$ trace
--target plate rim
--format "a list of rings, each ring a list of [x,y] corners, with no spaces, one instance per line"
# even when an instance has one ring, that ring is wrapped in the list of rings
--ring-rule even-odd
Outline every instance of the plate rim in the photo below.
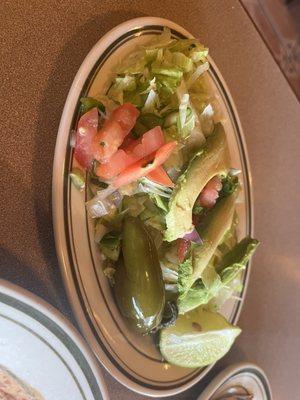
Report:
[[[63,163],[63,167],[59,156],[60,148],[60,140],[64,132],[64,126],[67,119],[70,118],[70,111],[73,118],[77,103],[72,98],[78,87],[83,88],[86,83],[86,77],[85,70],[91,73],[92,69],[96,67],[97,60],[102,53],[99,48],[107,42],[107,46],[116,38],[128,31],[137,28],[154,25],[167,26],[174,29],[188,37],[195,37],[180,25],[170,20],[157,17],[141,17],[128,20],[114,27],[99,39],[86,56],[76,74],[67,96],[58,130],[54,156],[52,183],[52,204],[53,222],[56,250],[63,279],[69,302],[79,327],[87,342],[92,338],[92,334],[82,308],[71,272],[65,255],[64,230],[59,227],[64,223],[62,215],[63,205],[61,201],[63,198],[63,185],[65,165],[65,158],[66,152],[64,152]],[[152,389],[135,382],[123,374],[123,372],[116,368],[101,348],[101,355],[98,350],[96,353],[93,344],[88,343],[106,370],[117,380],[128,388],[136,392],[153,397],[161,396],[162,397],[173,395],[188,389],[200,380],[212,369],[215,364],[210,365],[188,382],[181,385],[176,388],[171,388]],[[235,104],[227,85],[214,61],[210,57],[209,60],[222,84],[232,110],[233,115],[240,134],[240,144],[243,151],[242,160],[246,169],[246,173],[248,185],[247,189],[249,201],[248,210],[250,227],[249,232],[252,236],[254,230],[253,219],[254,212],[253,201],[251,172],[249,164],[249,158],[245,138],[242,127]],[[248,265],[244,280],[243,296],[235,316],[233,323],[238,321],[246,295],[251,268],[251,261]],[[60,185],[57,185],[56,180],[60,173]],[[81,78],[85,75],[85,81]]]
[[[229,366],[224,369],[215,376],[209,383],[202,392],[197,398],[196,400],[205,400],[209,399],[216,394],[216,392],[226,381],[234,376],[238,375],[242,373],[249,372],[259,377],[263,385],[268,400],[273,400],[272,392],[269,380],[266,374],[263,369],[254,363],[250,362],[246,362],[242,361]]]
[[[17,301],[23,305],[28,306],[43,316],[48,318],[53,323],[75,344],[89,366],[98,386],[100,392],[102,396],[103,400],[109,400],[107,386],[101,371],[98,361],[88,345],[74,326],[62,313],[49,303],[35,294],[15,284],[4,279],[0,279],[0,294]],[[58,339],[72,356],[80,368],[81,368],[73,354],[63,341],[42,322],[22,309],[16,307],[8,302],[0,301],[0,304],[16,308],[16,310],[26,315],[27,317],[32,318],[38,323],[42,325],[44,330],[48,331]]]

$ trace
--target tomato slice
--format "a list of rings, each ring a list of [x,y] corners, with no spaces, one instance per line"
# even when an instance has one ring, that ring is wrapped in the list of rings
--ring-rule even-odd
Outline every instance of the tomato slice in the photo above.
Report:
[[[188,240],[183,239],[179,238],[181,239],[177,239],[178,244],[177,255],[178,253],[178,258],[181,264],[184,260],[190,247],[190,243],[192,243]]]
[[[107,120],[101,130],[96,134],[93,140],[92,146],[93,154],[94,158],[100,162],[108,162],[109,158],[117,151],[124,138],[123,131],[119,123],[113,120]]]
[[[137,140],[132,137],[130,136],[132,135],[127,135],[122,143],[120,147],[120,149],[122,149],[126,151],[129,151],[126,149],[129,149],[133,147],[137,144]]]
[[[116,188],[129,184],[148,174],[166,161],[176,146],[178,142],[174,141],[168,143],[164,145],[154,153],[151,154],[145,157],[131,165],[119,174],[111,184]]]
[[[77,128],[74,155],[75,158],[82,167],[86,168],[86,169],[90,167],[94,157],[93,156],[91,148],[92,148],[92,142],[94,137],[97,133],[98,123],[98,111],[96,107],[90,110],[82,116],[79,120]]]
[[[141,139],[135,140],[127,136],[124,140],[119,150],[114,153],[109,159],[109,162],[101,164],[97,169],[96,174],[103,179],[110,179],[117,175],[130,165],[139,160],[152,153],[162,147],[164,143],[164,138],[163,133],[160,127],[157,127],[146,132]],[[165,182],[168,177],[165,176]]]
[[[139,115],[139,111],[136,107],[129,103],[125,103],[116,109],[115,109],[112,114],[111,119],[117,121],[121,126],[124,132],[124,136],[125,136],[131,131],[134,126]]]
[[[147,178],[155,182],[165,186],[172,187],[172,189],[175,185],[174,184],[167,173],[162,166],[159,166],[148,174],[147,173]]]
[[[208,182],[201,192],[196,201],[202,207],[210,209],[214,206],[219,196],[219,192],[222,188],[222,184],[221,179],[217,176],[215,176]]]
[[[128,146],[126,150],[135,156],[139,159],[143,158],[157,150],[163,146],[165,142],[163,133],[161,127],[157,126],[144,133],[142,137],[134,143],[133,142]]]
[[[121,145],[124,139],[129,133],[135,124],[137,118],[139,114],[139,112],[133,105],[129,104],[124,104],[113,111],[112,115],[105,123],[101,130],[97,134],[94,138],[92,145],[93,156],[97,160],[102,163],[106,163],[118,149]]]
[[[96,175],[103,179],[104,180],[109,180],[118,175],[121,171],[125,169],[130,165],[137,161],[136,158],[131,155],[126,153],[123,149],[119,149],[110,159],[108,163],[102,164],[99,165],[96,170]]]

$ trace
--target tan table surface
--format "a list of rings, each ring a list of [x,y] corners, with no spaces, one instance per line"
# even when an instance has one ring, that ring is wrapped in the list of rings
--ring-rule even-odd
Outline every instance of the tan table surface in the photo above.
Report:
[[[117,1],[75,0],[55,1],[1,0],[0,5],[1,60],[0,64],[1,118],[0,148],[1,152],[1,232],[0,273],[2,277],[21,285],[41,296],[70,316],[70,310],[64,293],[54,247],[51,214],[51,180],[53,156],[57,130],[64,103],[74,76],[88,51],[103,34],[120,22],[137,16],[152,15],[173,19],[196,35],[208,46],[232,93],[244,128],[252,168],[255,208],[255,232],[262,243],[255,257],[247,298],[239,324],[244,331],[231,352],[213,371],[212,376],[221,367],[235,361],[245,360],[255,362],[265,369],[270,379],[276,399],[298,399],[300,390],[300,322],[299,303],[300,281],[300,220],[299,215],[300,193],[300,105],[238,0],[184,1]],[[141,399],[142,397],[128,391],[105,373],[112,399]],[[176,398],[193,400],[203,386],[199,385]]]

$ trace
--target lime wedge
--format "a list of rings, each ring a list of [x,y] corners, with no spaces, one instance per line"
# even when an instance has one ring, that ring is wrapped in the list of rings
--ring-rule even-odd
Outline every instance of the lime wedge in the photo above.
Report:
[[[220,314],[205,310],[201,308],[198,308],[178,317],[174,326],[163,329],[160,334],[160,350],[164,358],[170,363],[181,367],[192,368],[204,367],[217,361],[227,353],[232,345],[235,339],[240,334],[241,329],[228,323],[226,319]]]

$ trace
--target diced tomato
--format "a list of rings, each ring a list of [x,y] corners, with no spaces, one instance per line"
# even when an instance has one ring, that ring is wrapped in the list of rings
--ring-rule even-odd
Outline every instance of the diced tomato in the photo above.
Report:
[[[110,179],[117,175],[130,165],[137,161],[154,152],[164,145],[164,140],[163,133],[160,127],[157,127],[146,132],[141,139],[135,140],[127,136],[121,146],[120,149],[109,158],[109,162],[102,164],[97,168],[97,175],[105,179]],[[166,173],[162,171],[159,177],[169,184],[173,185]]]
[[[175,186],[171,179],[162,166],[159,166],[148,174],[147,173],[147,178],[148,178],[153,181],[162,185],[170,187],[174,187]]]
[[[137,161],[136,158],[129,154],[127,154],[124,150],[120,149],[110,158],[109,163],[101,164],[97,167],[96,174],[101,178],[105,180],[109,180],[116,176],[130,165]]]
[[[100,162],[108,162],[109,158],[117,151],[124,138],[124,134],[122,129],[119,123],[113,120],[107,120],[101,130],[97,133],[93,140],[92,146],[93,154],[94,158]]]
[[[125,103],[113,111],[111,118],[112,119],[118,122],[121,126],[124,132],[124,137],[131,131],[134,126],[139,115],[139,111],[136,107],[129,103]]]
[[[178,246],[177,251],[179,262],[183,262],[185,258],[190,247],[190,243],[192,243],[188,240],[187,240],[180,238],[181,239],[177,239]]]
[[[127,152],[127,148],[132,148],[130,147],[136,145],[138,141],[132,137],[130,136],[132,135],[127,135],[124,140],[120,147],[120,149],[126,150]]]
[[[177,145],[177,141],[173,141],[165,144],[159,149],[157,151],[155,154],[155,159],[153,164],[155,164],[155,167],[151,169],[151,171],[157,167],[163,164],[169,157]]]
[[[136,143],[132,142],[130,146],[125,150],[131,153],[139,159],[143,158],[157,150],[163,146],[165,142],[163,133],[161,128],[162,127],[158,126],[144,133],[143,135]]]
[[[79,120],[77,128],[74,155],[75,158],[82,167],[86,168],[86,169],[90,167],[93,160],[92,147],[92,142],[94,137],[97,133],[98,123],[98,112],[96,107],[90,110],[82,116]]]
[[[154,153],[147,156],[131,165],[123,171],[115,179],[111,184],[116,188],[131,183],[148,174],[166,161],[176,146],[178,142],[174,141],[168,143],[164,145]]]
[[[102,163],[106,163],[118,149],[134,125],[139,114],[139,112],[133,105],[129,104],[124,104],[113,111],[112,115],[105,123],[101,130],[97,134],[94,138],[92,146],[93,155],[95,159]]]
[[[208,182],[201,192],[196,202],[201,206],[208,209],[212,208],[215,204],[219,196],[219,192],[222,188],[222,184],[221,179],[217,176],[215,176]]]

